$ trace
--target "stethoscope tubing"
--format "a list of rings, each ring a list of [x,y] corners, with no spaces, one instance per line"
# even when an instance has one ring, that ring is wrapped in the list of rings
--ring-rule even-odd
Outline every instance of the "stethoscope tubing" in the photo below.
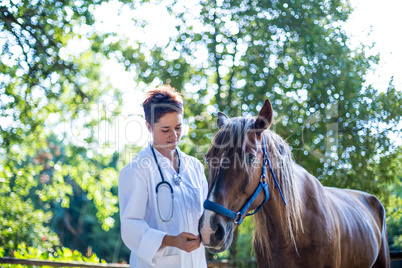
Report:
[[[164,179],[162,172],[152,145],[151,144],[151,148],[154,158],[154,159],[158,167],[158,168],[162,181],[160,182],[156,185],[156,189],[157,207],[159,216],[161,221],[166,222],[168,222],[172,220],[173,219],[174,203],[174,194],[172,185]],[[162,217],[159,206],[158,197],[158,191],[160,186],[164,186],[162,185],[167,185],[170,190],[172,198],[172,208],[170,218],[167,220],[162,218]],[[177,149],[175,149],[176,153],[178,157],[178,176],[180,172],[180,157]]]

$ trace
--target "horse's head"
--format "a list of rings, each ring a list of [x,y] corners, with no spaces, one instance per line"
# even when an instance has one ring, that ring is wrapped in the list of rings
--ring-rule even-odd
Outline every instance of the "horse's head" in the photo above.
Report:
[[[265,175],[264,160],[264,150],[262,132],[271,126],[273,115],[271,103],[267,99],[257,118],[230,118],[219,112],[217,122],[219,129],[212,142],[206,154],[206,159],[209,169],[209,190],[207,199],[210,206],[204,212],[199,223],[199,228],[203,244],[210,252],[220,252],[226,250],[231,244],[233,237],[233,232],[248,212],[257,208],[266,201],[269,195],[266,187],[260,185],[266,185],[264,179]]]

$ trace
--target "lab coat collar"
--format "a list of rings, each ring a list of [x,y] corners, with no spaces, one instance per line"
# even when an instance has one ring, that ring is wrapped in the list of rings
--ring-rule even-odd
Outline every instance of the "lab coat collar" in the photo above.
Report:
[[[159,165],[165,167],[168,165],[171,169],[176,172],[174,168],[172,166],[170,161],[164,156],[154,147],[154,149]],[[182,172],[182,168],[184,171],[184,166],[186,162],[184,158],[185,154],[183,154],[181,150],[177,147],[177,151],[178,151],[181,163],[180,169],[180,173]],[[153,157],[152,155],[152,151],[151,146],[152,146],[152,142],[150,141],[147,148],[148,153]]]

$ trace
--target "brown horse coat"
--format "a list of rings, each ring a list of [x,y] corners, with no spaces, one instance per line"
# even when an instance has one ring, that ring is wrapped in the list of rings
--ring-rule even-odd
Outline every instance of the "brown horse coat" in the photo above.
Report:
[[[277,135],[268,130],[272,121],[273,109],[268,99],[261,110],[258,119],[236,118],[230,119],[220,112],[218,116],[218,125],[220,129],[216,135],[206,155],[209,167],[209,191],[207,199],[235,212],[239,210],[253,193],[259,183],[263,163],[262,134],[267,141],[266,150],[287,203],[283,202],[270,174],[266,179],[269,188],[270,198],[255,216],[255,234],[254,245],[258,267],[337,267],[341,268],[358,267],[390,267],[390,258],[388,246],[385,209],[375,196],[360,191],[325,187],[313,176],[294,162],[288,145]],[[232,242],[233,232],[238,225],[227,217],[210,210],[205,210],[199,222],[199,228],[203,244],[212,252],[220,252],[228,248]],[[262,191],[249,209],[254,210],[264,199]]]
[[[390,267],[388,247],[385,211],[381,203],[375,196],[359,191],[325,187],[313,176],[300,166],[294,163],[295,179],[302,190],[301,198],[303,205],[301,213],[304,231],[296,234],[296,246],[284,242],[287,236],[283,234],[282,223],[278,220],[280,213],[276,212],[282,209],[283,205],[280,201],[280,196],[275,197],[278,202],[267,203],[260,214],[256,214],[256,221],[259,225],[264,224],[268,226],[270,245],[270,251],[272,267]],[[259,267],[268,267],[268,263],[264,254],[258,254],[261,250],[261,245],[255,243],[257,260]],[[271,217],[260,217],[268,213]],[[274,189],[273,185],[269,188]]]

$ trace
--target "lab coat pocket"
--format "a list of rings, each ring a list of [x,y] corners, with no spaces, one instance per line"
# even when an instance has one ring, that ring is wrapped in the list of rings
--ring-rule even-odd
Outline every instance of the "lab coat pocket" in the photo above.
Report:
[[[192,207],[193,213],[195,213],[199,218],[202,214],[203,210],[203,202],[200,188],[197,188],[189,187],[190,196]]]
[[[171,268],[175,268],[180,267],[180,262],[179,255],[170,255],[166,256],[163,256],[159,262],[158,265],[158,267]]]

